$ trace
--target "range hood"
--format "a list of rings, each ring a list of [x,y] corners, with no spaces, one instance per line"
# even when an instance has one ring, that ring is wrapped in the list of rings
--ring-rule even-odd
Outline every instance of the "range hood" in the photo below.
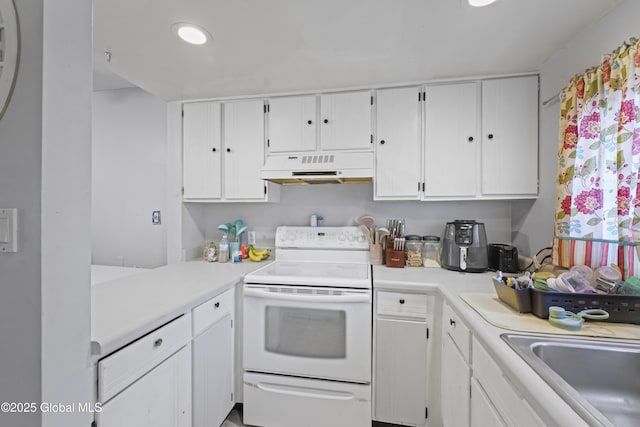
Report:
[[[372,181],[373,171],[373,152],[312,152],[308,153],[301,153],[269,154],[261,171],[261,178],[279,184],[315,184],[338,183],[363,183]]]

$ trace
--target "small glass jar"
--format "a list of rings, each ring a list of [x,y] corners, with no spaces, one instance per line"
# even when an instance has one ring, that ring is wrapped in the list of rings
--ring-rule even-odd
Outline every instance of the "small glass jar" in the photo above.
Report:
[[[425,267],[440,267],[440,237],[436,236],[423,236],[422,260]]]
[[[420,267],[423,265],[422,258],[422,241],[420,236],[414,235],[406,236],[405,246],[406,256],[406,265],[410,267]]]

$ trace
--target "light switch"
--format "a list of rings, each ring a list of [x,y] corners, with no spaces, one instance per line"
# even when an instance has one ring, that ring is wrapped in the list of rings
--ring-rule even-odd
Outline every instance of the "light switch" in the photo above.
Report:
[[[0,253],[17,252],[17,241],[18,213],[16,208],[12,208],[10,209],[0,209]]]

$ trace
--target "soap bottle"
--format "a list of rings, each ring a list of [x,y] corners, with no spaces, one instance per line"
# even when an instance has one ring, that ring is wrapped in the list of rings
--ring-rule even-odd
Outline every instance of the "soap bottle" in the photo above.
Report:
[[[229,258],[229,243],[227,234],[224,234],[220,242],[219,247],[218,261],[222,263],[228,262]]]

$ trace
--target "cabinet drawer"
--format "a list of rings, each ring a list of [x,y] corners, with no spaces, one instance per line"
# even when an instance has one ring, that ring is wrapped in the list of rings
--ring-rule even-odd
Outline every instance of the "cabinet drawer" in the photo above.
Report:
[[[234,299],[235,287],[228,290],[193,309],[193,335],[196,336],[228,314],[233,314],[235,297]]]
[[[190,341],[191,337],[191,313],[187,314],[150,333],[98,362],[98,400],[104,403],[173,354]]]
[[[388,292],[377,292],[377,315],[383,315],[414,318],[426,319],[427,315],[427,295],[419,294]]]
[[[519,391],[505,375],[497,364],[490,355],[478,341],[474,337],[473,342],[473,362],[472,360],[473,373],[491,401],[508,425],[516,425],[526,427],[542,427],[545,425],[529,405]]]
[[[470,363],[471,343],[471,335],[470,331],[466,325],[454,311],[447,304],[443,304],[443,328],[450,336],[464,358],[466,362]]]

